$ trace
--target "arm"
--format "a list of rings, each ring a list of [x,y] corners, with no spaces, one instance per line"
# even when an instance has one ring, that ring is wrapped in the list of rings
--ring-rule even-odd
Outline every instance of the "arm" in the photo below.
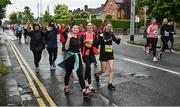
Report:
[[[103,31],[104,25],[104,19],[102,19],[100,26],[97,30],[98,34],[102,29]]]
[[[162,25],[160,29],[160,34],[161,36],[164,35],[164,29]]]
[[[70,41],[72,37],[72,35],[70,33],[69,31],[67,40],[65,44],[65,50],[69,50],[70,42]]]
[[[121,39],[115,37],[114,33],[112,33],[112,37],[113,41],[117,44],[120,44]]]

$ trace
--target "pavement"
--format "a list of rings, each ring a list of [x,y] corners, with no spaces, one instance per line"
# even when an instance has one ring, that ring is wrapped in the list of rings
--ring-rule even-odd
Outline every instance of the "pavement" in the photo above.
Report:
[[[139,45],[143,45],[143,47],[146,43],[146,38],[143,37],[143,35],[135,35],[134,38],[134,44]],[[178,51],[180,51],[180,36],[178,35],[179,36],[175,36],[174,39],[174,49]],[[159,37],[158,42],[158,47],[162,46],[161,45],[161,41]],[[170,47],[170,40],[168,43]],[[130,39],[128,38],[130,37],[126,36],[127,39]]]
[[[130,45],[123,41],[122,41],[121,45],[114,44],[115,65],[114,66],[114,79],[113,83],[116,87],[115,91],[108,90],[107,85],[109,75],[108,71],[100,77],[100,85],[101,86],[97,87],[93,74],[100,70],[100,63],[98,60],[98,67],[94,67],[92,63],[92,81],[95,88],[96,92],[92,98],[88,99],[84,99],[82,96],[81,90],[79,85],[75,78],[71,78],[70,84],[71,90],[71,95],[65,96],[63,91],[64,83],[64,72],[61,68],[57,67],[56,71],[53,72],[48,69],[50,69],[48,59],[48,55],[47,50],[43,50],[42,58],[40,64],[40,73],[36,75],[37,77],[44,86],[48,93],[56,104],[58,106],[179,106],[180,104],[180,91],[179,93],[180,87],[179,83],[180,81],[180,62],[180,55],[175,53],[170,53],[166,52],[163,56],[163,59],[155,63],[152,61],[153,55],[147,56],[145,55],[142,47]],[[25,44],[23,41],[21,42],[14,40],[11,32],[6,32],[5,34],[7,38],[12,39],[14,44],[20,52],[23,57],[27,62],[30,67],[35,73],[35,68],[33,62],[33,58],[32,53],[29,48],[29,44]],[[17,68],[16,75],[17,84],[22,84],[17,86],[22,88],[26,86],[29,87],[29,85],[25,77],[20,68]],[[33,96],[32,90],[28,88],[29,90],[28,96],[29,94],[32,99],[30,100],[23,100],[24,104],[28,106],[37,106],[36,100]],[[58,53],[58,57],[55,64],[57,64],[63,60],[62,55],[61,48],[61,44],[59,43]],[[16,60],[10,48],[7,49],[11,54],[10,60],[15,61],[10,64],[18,65]],[[20,93],[20,97],[24,94]]]

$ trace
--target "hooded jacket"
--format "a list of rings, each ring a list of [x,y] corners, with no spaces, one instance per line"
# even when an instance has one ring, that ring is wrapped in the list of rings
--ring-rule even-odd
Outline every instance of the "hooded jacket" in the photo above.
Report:
[[[43,46],[45,46],[44,42],[44,38],[43,33],[39,30],[35,30],[35,27],[36,26],[40,26],[36,24],[36,25],[33,25],[33,29],[34,29],[33,31],[30,31],[28,35],[31,37],[30,44],[30,50],[35,51],[42,51],[45,47]]]

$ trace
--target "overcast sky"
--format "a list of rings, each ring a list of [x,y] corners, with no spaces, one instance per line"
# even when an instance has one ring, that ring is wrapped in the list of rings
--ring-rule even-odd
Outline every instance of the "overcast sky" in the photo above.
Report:
[[[86,4],[91,8],[93,8],[101,6],[101,4],[105,3],[106,0],[42,0],[42,8],[43,12],[47,9],[47,5],[49,5],[50,12],[53,16],[53,12],[55,5],[60,4],[64,4],[68,5],[70,10],[71,10],[79,8],[84,8],[84,4],[85,6]],[[34,14],[34,15],[36,18],[38,13],[37,10],[37,1],[41,1],[39,0],[11,0],[12,4],[13,5],[9,5],[7,8],[6,16],[8,17],[12,12],[23,11],[24,7],[25,6],[29,6]]]

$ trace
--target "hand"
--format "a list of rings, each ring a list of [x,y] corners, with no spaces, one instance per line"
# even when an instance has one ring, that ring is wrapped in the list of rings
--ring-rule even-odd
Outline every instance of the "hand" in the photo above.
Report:
[[[70,32],[67,34],[69,39],[71,39],[73,36],[71,32]]]
[[[119,39],[123,39],[123,34],[119,34],[118,37]]]
[[[51,31],[51,28],[49,27],[47,27],[47,31]]]
[[[102,34],[101,32],[100,37],[103,37],[103,33]]]

